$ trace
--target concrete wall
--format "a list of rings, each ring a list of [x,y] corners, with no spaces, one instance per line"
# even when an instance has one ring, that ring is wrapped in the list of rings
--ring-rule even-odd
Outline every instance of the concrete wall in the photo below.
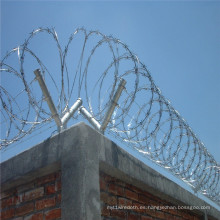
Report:
[[[84,123],[80,123],[67,130],[20,154],[1,164],[1,200],[3,205],[7,198],[7,193],[24,185],[32,182],[36,183],[37,179],[50,175],[57,172],[61,172],[61,219],[70,220],[74,219],[78,220],[119,219],[114,213],[122,211],[126,214],[121,219],[129,219],[132,215],[136,213],[135,210],[124,210],[114,211],[109,205],[103,197],[103,183],[105,186],[105,193],[114,197],[115,204],[111,203],[112,206],[116,206],[124,199],[144,205],[157,205],[161,204],[169,206],[190,206],[203,207],[209,205],[184,189],[130,155],[108,139]],[[136,219],[204,219],[204,210],[177,210],[173,215],[165,210],[154,210],[154,213],[164,213],[160,215],[150,215],[148,208],[142,215],[139,212]],[[33,214],[42,213],[42,216],[38,218],[43,220],[47,219],[46,214],[51,209],[59,209],[59,203],[55,203],[55,205],[38,210],[34,209],[32,213],[27,213],[4,219],[14,219],[18,220],[28,218]],[[112,190],[112,180],[115,180],[113,185],[118,186],[120,182],[124,184],[123,194],[119,195],[115,194]],[[215,208],[211,207],[207,212],[209,219],[218,219],[220,214]],[[35,208],[38,201],[47,195],[45,185],[42,197],[32,199]],[[132,193],[137,196],[136,199],[128,198],[126,193],[129,189]],[[10,206],[2,206],[1,214],[10,209]],[[145,197],[146,201],[138,201],[146,194],[155,199]],[[15,210],[24,204],[16,203],[13,207]],[[57,211],[58,215],[48,219],[59,219],[59,211]],[[58,197],[59,191],[55,191],[55,197]],[[110,179],[110,183],[105,179]]]

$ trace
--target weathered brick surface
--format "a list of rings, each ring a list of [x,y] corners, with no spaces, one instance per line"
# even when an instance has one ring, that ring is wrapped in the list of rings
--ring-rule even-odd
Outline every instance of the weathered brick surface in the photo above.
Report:
[[[54,183],[53,185],[48,185],[46,188],[46,193],[47,195],[54,194],[56,191]]]
[[[118,210],[114,209],[115,210],[111,210],[111,216],[121,219],[126,219],[127,214],[126,211],[122,210]]]
[[[189,210],[177,210],[178,204],[172,204],[148,192],[142,190],[130,184],[125,183],[104,173],[100,172],[100,196],[102,211],[101,210],[102,219],[108,220],[109,219],[114,219],[118,220],[122,219],[129,220],[184,220],[200,220],[202,217]],[[171,208],[165,208],[169,206]]]
[[[0,202],[2,202],[1,205],[2,210],[3,209],[7,207],[15,205],[19,199],[20,198],[16,196],[12,196],[14,197],[11,197],[4,199]]]
[[[60,210],[61,202],[61,173],[60,171],[50,174],[46,176],[38,178],[32,181],[9,190],[5,192],[1,192],[1,201],[0,199],[1,207],[1,215],[0,219],[3,220],[53,220],[61,218],[61,208]]]
[[[108,190],[110,190],[108,191],[116,195],[123,196],[124,196],[124,188],[120,186],[113,184],[115,183],[110,183],[109,186]]]
[[[61,203],[62,196],[61,193],[58,193],[56,197],[56,202],[57,204]]]
[[[118,200],[118,205],[121,206],[132,206],[132,201],[128,199],[119,197]]]
[[[4,211],[3,209],[1,212],[1,218],[0,219],[2,219],[3,220],[12,218],[14,216],[15,210],[14,208],[10,208]]]
[[[24,218],[24,220],[44,220],[44,216],[43,213],[35,213],[37,214],[33,214]]]
[[[55,206],[56,203],[55,198],[56,197],[51,197],[53,198],[48,198],[36,201],[35,206],[37,210],[39,210],[50,207]]]
[[[106,193],[102,192],[101,191],[100,197],[103,202],[108,205],[113,206],[116,204],[117,204],[117,198],[114,196],[112,196]]]
[[[152,205],[152,201],[148,198],[150,197],[145,196],[147,195],[139,194],[139,198],[138,201],[145,204]]]
[[[141,220],[153,220],[153,218],[148,216],[141,216]],[[169,218],[168,217],[168,219],[169,219]]]
[[[107,189],[107,183],[104,178],[100,178],[100,190],[106,191]]]
[[[137,193],[132,191],[128,189],[125,189],[125,197],[132,200],[137,201],[138,201],[138,194]]]
[[[59,207],[58,209],[54,209],[47,212],[46,212],[45,216],[45,220],[51,220],[61,218],[61,210]]]
[[[103,207],[102,205],[101,211],[101,215],[104,216],[110,216],[110,209],[109,209],[104,205]]]
[[[38,187],[40,188],[36,188],[26,192],[24,194],[22,197],[22,202],[31,201],[29,200],[34,200],[43,196],[44,194],[44,187]]]
[[[16,217],[18,218],[14,218],[13,220],[23,220],[23,217]]]
[[[56,191],[60,191],[61,189],[61,180],[58,180],[56,183]],[[60,176],[59,177],[60,179]]]
[[[31,213],[34,209],[34,202],[29,202],[31,203],[27,203],[16,208],[15,211],[15,215],[18,216],[22,216],[26,214]]]
[[[140,215],[139,215],[135,213],[128,213],[128,218],[126,219],[131,220],[140,220]]]

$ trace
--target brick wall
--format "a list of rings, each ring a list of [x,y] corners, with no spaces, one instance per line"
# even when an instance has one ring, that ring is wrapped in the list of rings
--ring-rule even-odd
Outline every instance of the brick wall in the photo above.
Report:
[[[158,210],[154,208],[142,208],[139,206],[169,206],[178,205],[173,201],[179,201],[185,204],[200,205],[210,205],[199,198],[144,164],[130,155],[114,143],[84,123],[80,123],[60,133],[0,164],[0,185],[1,189],[0,198],[0,220],[60,220],[62,215],[62,220],[117,220],[121,219],[130,220],[159,220],[163,219],[170,220],[181,220],[186,219],[193,220],[204,219],[204,210],[200,210],[196,212],[188,210],[172,209],[164,209]],[[211,209],[206,211],[210,220],[219,219],[220,213],[215,207],[209,206]],[[133,206],[138,208],[124,209],[119,209],[123,206]],[[127,183],[129,176],[136,178],[133,182]],[[141,181],[145,187],[135,188]],[[164,196],[151,192],[154,191],[163,192]],[[118,176],[118,180],[110,176]],[[163,198],[169,198],[166,202]],[[118,209],[113,207],[118,205]],[[99,201],[102,209],[100,210]],[[148,179],[151,175],[152,179]],[[174,189],[178,189],[176,193]]]
[[[30,182],[12,189],[6,191],[1,193],[1,219],[4,220],[50,220],[61,219],[61,175],[60,171],[36,179]]]
[[[124,219],[125,220],[157,220],[161,219],[176,220],[181,220],[185,219],[192,220],[199,220],[204,218],[198,215],[191,211],[186,209],[182,210],[177,204],[172,204],[138,188],[126,183],[121,181],[106,174],[101,172],[100,175],[100,190],[101,208],[102,220]],[[162,209],[157,211],[156,207]]]

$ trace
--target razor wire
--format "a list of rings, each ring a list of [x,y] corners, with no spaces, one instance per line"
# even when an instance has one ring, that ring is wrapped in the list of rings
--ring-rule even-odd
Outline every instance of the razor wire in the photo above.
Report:
[[[120,98],[107,127],[106,132],[115,139],[123,142],[160,166],[165,168],[191,186],[195,192],[200,192],[218,204],[220,204],[220,166],[195,134],[187,123],[173,107],[169,101],[163,96],[160,90],[155,84],[150,73],[146,67],[125,43],[111,36],[107,36],[97,31],[87,31],[83,28],[76,29],[69,39],[63,50],[55,29],[51,28],[38,28],[30,33],[29,37],[25,40],[23,44],[6,53],[5,57],[1,60],[0,67],[2,83],[0,87],[1,111],[1,149],[19,141],[26,136],[39,129],[43,124],[51,123],[54,117],[50,112],[42,92],[33,73],[34,69],[39,68],[55,103],[59,118],[70,110],[71,105],[79,98],[83,99],[83,104],[88,111],[96,121],[102,124],[117,87],[122,79],[126,80],[126,86]],[[42,46],[42,41],[51,41],[56,49],[51,53],[56,53],[56,60],[47,55],[50,51],[49,46]],[[83,118],[80,113],[72,115],[72,120],[79,121]],[[42,35],[44,36],[39,45],[34,41]],[[43,49],[43,55],[38,52]],[[45,64],[50,60],[51,64]]]

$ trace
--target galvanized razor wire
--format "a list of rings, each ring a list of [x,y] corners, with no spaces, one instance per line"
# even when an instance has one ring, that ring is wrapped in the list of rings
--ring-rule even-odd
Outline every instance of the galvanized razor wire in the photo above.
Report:
[[[83,28],[76,29],[65,46],[61,45],[56,32],[53,28],[38,28],[30,33],[29,37],[19,46],[7,53],[0,63],[0,67],[2,83],[0,87],[1,111],[1,148],[5,148],[9,145],[19,141],[27,135],[40,128],[41,124],[51,123],[55,116],[50,110],[45,100],[45,95],[40,88],[34,73],[34,69],[39,69],[46,84],[56,108],[58,117],[66,121],[70,119],[77,121],[81,120],[84,109],[90,116],[91,120],[95,120],[99,124],[116,140],[122,141],[140,153],[171,172],[189,184],[195,192],[199,191],[220,205],[220,166],[185,121],[162,94],[160,90],[155,84],[150,73],[146,67],[125,43],[111,36],[107,36],[97,31],[87,31]],[[114,108],[110,109],[110,105],[115,104],[113,99],[121,81],[125,79],[126,85],[120,93]],[[83,102],[83,107],[76,113],[70,109],[79,97]],[[105,124],[107,110],[111,112],[111,116]]]

